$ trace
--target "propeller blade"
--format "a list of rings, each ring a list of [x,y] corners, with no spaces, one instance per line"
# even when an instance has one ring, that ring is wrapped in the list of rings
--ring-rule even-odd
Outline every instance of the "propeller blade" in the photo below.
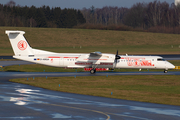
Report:
[[[117,64],[117,59],[118,59],[122,58],[118,55],[118,49],[117,52],[115,56],[115,61]]]

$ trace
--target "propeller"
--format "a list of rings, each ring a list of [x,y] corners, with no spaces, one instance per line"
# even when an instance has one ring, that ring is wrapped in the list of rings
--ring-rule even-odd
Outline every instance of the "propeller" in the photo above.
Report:
[[[122,58],[118,55],[118,49],[117,52],[115,56],[114,64],[113,65],[113,70],[115,68],[117,64],[117,60]]]
[[[122,58],[118,55],[118,49],[117,52],[115,56],[115,61],[117,64],[117,60]]]

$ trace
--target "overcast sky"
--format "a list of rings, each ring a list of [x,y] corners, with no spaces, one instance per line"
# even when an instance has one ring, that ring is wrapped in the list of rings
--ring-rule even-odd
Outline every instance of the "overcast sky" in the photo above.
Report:
[[[70,8],[81,9],[84,7],[89,8],[93,5],[96,8],[101,8],[105,6],[111,6],[126,7],[130,7],[134,4],[138,2],[143,2],[147,3],[155,1],[153,0],[14,0],[12,1],[16,2],[16,5],[25,6],[25,5],[30,6],[35,5],[33,6],[40,7],[44,5],[52,7],[61,7],[62,9],[66,8]],[[168,4],[174,3],[174,0],[158,0],[162,2],[166,1]],[[6,4],[6,3],[11,0],[0,0],[1,5],[2,4]]]

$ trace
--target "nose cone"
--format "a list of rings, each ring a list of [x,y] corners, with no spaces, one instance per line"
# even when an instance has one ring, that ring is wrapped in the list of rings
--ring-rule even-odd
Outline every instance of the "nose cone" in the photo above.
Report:
[[[169,69],[174,69],[176,67],[174,65],[168,62],[167,66],[165,66]]]

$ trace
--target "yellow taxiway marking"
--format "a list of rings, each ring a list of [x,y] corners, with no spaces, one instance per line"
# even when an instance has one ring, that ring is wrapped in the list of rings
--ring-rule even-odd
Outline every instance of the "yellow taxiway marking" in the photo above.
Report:
[[[107,118],[106,120],[109,120],[110,118],[111,117],[107,114],[103,112],[95,110],[87,109],[75,107],[68,106],[62,105],[52,104],[48,104],[50,105],[64,107],[69,108],[82,110],[85,111],[89,111],[97,113],[102,114],[108,117]],[[45,103],[43,104],[47,104],[49,103]]]
[[[41,103],[39,104],[44,104],[48,105],[57,106],[69,108],[81,110],[86,111],[94,112],[100,114],[102,114],[108,117],[107,118],[106,120],[110,120],[110,116],[107,114],[103,112],[95,110],[87,109],[82,108],[74,107],[63,105],[53,104],[45,103]],[[36,103],[40,103],[38,102],[26,100],[23,100],[26,101],[33,102]]]
[[[174,70],[175,69],[180,69],[180,66],[175,66]]]

